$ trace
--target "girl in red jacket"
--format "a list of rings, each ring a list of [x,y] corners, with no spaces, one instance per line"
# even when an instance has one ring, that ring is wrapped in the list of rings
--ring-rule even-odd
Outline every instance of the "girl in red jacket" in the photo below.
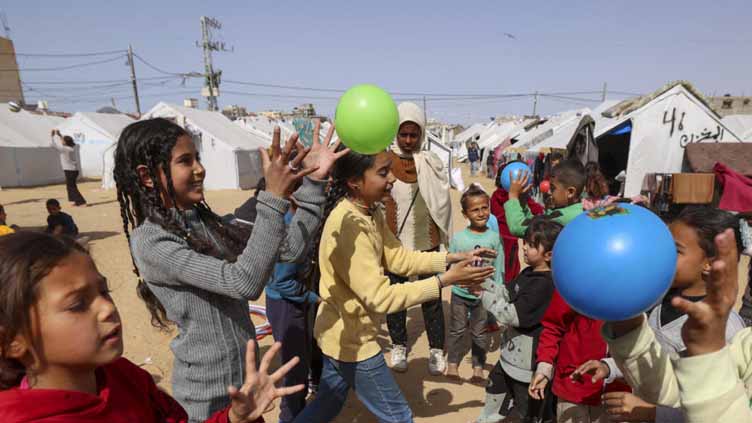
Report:
[[[0,237],[0,421],[7,423],[34,422],[60,423],[77,422],[101,422],[184,423],[188,421],[187,414],[179,404],[167,394],[159,390],[148,373],[121,356],[123,351],[122,328],[118,311],[110,295],[106,280],[98,271],[89,253],[72,239],[31,232],[22,232]],[[297,356],[272,375],[267,374],[268,366],[282,345],[276,344],[264,355],[258,373],[255,367],[255,345],[249,340],[246,356],[246,378],[242,388],[228,387],[231,405],[207,419],[211,423],[235,423],[262,422],[261,414],[274,399],[300,390],[303,386],[276,389],[274,385],[298,362]]]

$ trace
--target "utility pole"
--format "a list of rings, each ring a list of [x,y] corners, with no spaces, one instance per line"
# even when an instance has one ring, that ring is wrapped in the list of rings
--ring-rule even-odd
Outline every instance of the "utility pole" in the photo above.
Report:
[[[135,69],[133,57],[133,50],[131,45],[129,45],[128,54],[128,60],[130,68],[131,74],[131,80],[132,84],[135,103],[138,116],[140,117],[141,115],[140,101],[138,93],[137,81],[135,73]],[[114,98],[113,101],[114,104]]]
[[[607,94],[607,82],[604,82],[603,84],[602,99],[600,100],[604,101],[606,100]]]
[[[221,29],[222,25],[218,20],[210,17],[203,16],[200,18],[202,34],[202,40],[200,44],[196,42],[197,46],[203,49],[206,78],[206,84],[204,96],[207,96],[208,105],[208,109],[214,111],[218,110],[217,97],[219,93],[219,88],[221,71],[214,72],[212,60],[212,51],[232,51],[225,49],[225,42],[216,42],[212,40],[211,29]]]
[[[534,95],[533,113],[531,114],[534,116],[536,116],[537,111],[538,95],[538,91],[536,91]]]

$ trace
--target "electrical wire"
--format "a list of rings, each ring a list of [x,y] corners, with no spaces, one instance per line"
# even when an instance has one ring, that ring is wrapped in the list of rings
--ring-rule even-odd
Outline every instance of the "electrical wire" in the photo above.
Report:
[[[113,62],[119,60],[121,60],[127,56],[121,55],[116,57],[108,59],[91,62],[75,64],[74,65],[62,66],[47,68],[29,68],[17,69],[13,68],[7,69],[0,69],[0,72],[24,72],[47,71],[56,71],[73,69],[91,66]]]
[[[110,51],[99,52],[81,53],[17,53],[9,53],[11,52],[0,53],[0,55],[12,55],[20,57],[29,57],[52,58],[59,58],[82,57],[87,57],[107,55],[122,53],[122,54],[127,53],[127,50],[114,50]]]

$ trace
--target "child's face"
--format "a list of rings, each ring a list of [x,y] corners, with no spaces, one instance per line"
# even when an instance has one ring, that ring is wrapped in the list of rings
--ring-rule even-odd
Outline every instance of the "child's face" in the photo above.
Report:
[[[480,229],[481,228],[486,228],[490,213],[488,196],[483,195],[477,195],[466,198],[466,206],[462,213],[469,221],[471,227]]]
[[[176,143],[172,150],[172,154],[170,164],[170,169],[175,196],[176,207],[184,210],[192,208],[195,204],[200,203],[204,198],[204,190],[203,183],[205,176],[205,169],[201,164],[194,144],[192,140],[189,136],[184,135],[178,138]],[[163,186],[167,187],[167,181],[165,175],[160,171]]]
[[[41,360],[39,373],[50,372],[47,374],[65,373],[65,369],[81,369],[90,370],[113,361],[122,355],[123,349],[122,332],[119,314],[109,293],[106,279],[99,273],[91,257],[83,253],[75,252],[64,259],[40,282],[38,299],[32,311],[32,333],[36,340],[37,350]]]
[[[360,200],[369,206],[376,202],[380,201],[390,192],[395,181],[395,178],[391,171],[392,162],[388,153],[382,152],[377,155],[373,164],[370,168],[366,170],[361,178],[355,179],[349,182],[351,192]]]
[[[564,207],[570,204],[572,199],[574,196],[575,187],[567,187],[555,178],[555,177],[551,179],[551,185],[550,183],[551,190],[550,194],[554,207]]]
[[[51,205],[47,205],[46,207],[50,215],[57,215],[59,212],[60,214],[61,209],[59,206]]]
[[[677,250],[677,266],[676,271],[672,285],[673,288],[684,288],[696,283],[702,283],[703,279],[703,272],[709,272],[711,267],[710,260],[706,255],[699,243],[699,238],[697,232],[691,227],[682,222],[676,222],[670,223],[669,228],[673,236]]]
[[[6,222],[7,218],[7,215],[5,211],[1,209],[0,210],[0,222]]]
[[[532,267],[538,266],[545,263],[550,260],[551,256],[550,252],[545,251],[542,245],[538,246],[534,246],[526,241],[523,241],[523,251],[525,263]]]

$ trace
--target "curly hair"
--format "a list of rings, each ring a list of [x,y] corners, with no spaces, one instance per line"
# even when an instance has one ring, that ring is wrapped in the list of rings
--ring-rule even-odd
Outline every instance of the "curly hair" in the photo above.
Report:
[[[39,297],[40,282],[65,258],[74,252],[89,254],[82,246],[69,237],[56,237],[45,233],[29,231],[22,231],[0,237],[0,390],[8,389],[18,385],[28,371],[20,361],[9,357],[12,342],[19,334],[26,340],[35,361],[39,362],[39,348],[32,333],[31,313],[33,308]]]
[[[195,233],[185,226],[185,210],[168,210],[163,200],[163,196],[168,197],[174,205],[176,196],[170,169],[173,148],[181,136],[192,136],[186,130],[166,119],[158,118],[135,122],[126,127],[120,135],[115,153],[114,177],[117,189],[117,195],[125,236],[130,246],[130,230],[139,226],[147,220],[160,226],[165,230],[182,238],[191,248],[199,253],[234,262],[244,249],[252,229],[244,225],[227,223],[214,213],[205,201],[195,204],[193,208],[197,213],[200,220],[205,223],[211,233],[216,235],[216,243],[201,233]],[[133,270],[138,277],[137,293],[146,304],[151,316],[152,325],[163,330],[168,330],[170,323],[163,306],[142,279],[134,258],[132,256]],[[153,182],[153,187],[148,187],[142,183],[138,170],[138,166],[145,166],[149,176]],[[160,175],[164,175],[167,186],[163,186]],[[182,219],[177,219],[177,215],[181,215]]]

